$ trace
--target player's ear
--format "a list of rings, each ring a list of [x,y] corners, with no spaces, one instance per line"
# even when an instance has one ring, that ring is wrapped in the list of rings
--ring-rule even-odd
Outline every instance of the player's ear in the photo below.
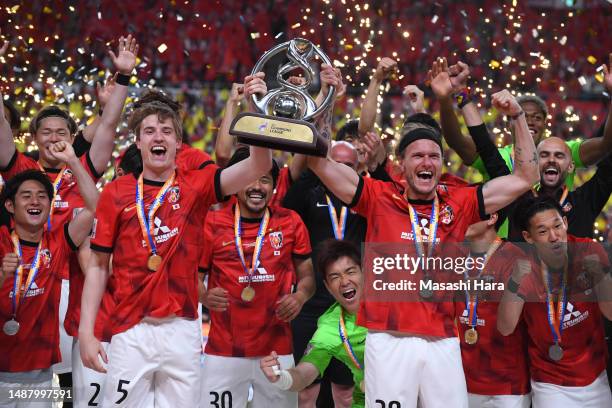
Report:
[[[527,243],[532,244],[534,243],[534,241],[531,236],[531,234],[527,231],[522,231],[522,234],[524,239]]]

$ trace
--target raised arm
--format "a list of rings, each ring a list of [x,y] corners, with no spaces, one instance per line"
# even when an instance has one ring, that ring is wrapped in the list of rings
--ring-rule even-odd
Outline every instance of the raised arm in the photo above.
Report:
[[[106,106],[115,87],[117,72],[115,74],[108,77],[105,81],[104,85],[100,85],[99,81],[96,84],[96,91],[99,111],[92,122],[83,129],[82,134],[85,141],[91,144],[95,136],[96,131],[100,123],[101,117]]]
[[[530,262],[524,259],[518,259],[511,276],[505,286],[505,289],[498,307],[497,316],[497,326],[498,330],[502,335],[507,336],[513,333],[520,319],[525,301],[523,298],[518,295],[521,283],[525,277],[531,273],[531,266]]]
[[[135,39],[130,35],[125,38],[120,36],[119,41],[117,55],[111,50],[109,54],[118,73],[118,78],[103,112],[93,140],[89,155],[92,163],[98,174],[102,174],[106,169],[109,163],[114,147],[116,128],[121,116],[128,91],[129,78],[136,64],[138,49],[139,47]]]
[[[515,140],[514,161],[514,170],[512,174],[493,179],[484,184],[482,191],[484,200],[485,212],[490,214],[505,207],[517,199],[539,181],[539,175],[538,162],[535,145],[528,128],[524,113],[514,97],[506,89],[493,95],[491,104],[502,113],[509,117],[514,127]]]
[[[336,162],[330,158],[322,158],[309,156],[307,160],[309,168],[314,172],[328,189],[338,198],[345,203],[351,203],[356,193],[359,182],[359,176],[354,170],[347,166]]]
[[[456,116],[452,97],[453,93],[463,93],[467,96],[467,81],[469,78],[469,67],[461,61],[449,68],[445,58],[439,58],[432,64],[432,68],[428,74],[432,90],[439,102],[440,106],[440,121],[444,137],[450,148],[454,149],[465,164],[470,165],[476,160],[477,156],[476,148],[472,140],[464,136],[461,132],[459,122]],[[476,111],[476,116],[469,116],[475,119],[480,117]]]
[[[301,362],[295,367],[281,371],[277,353],[273,350],[271,354],[260,360],[260,368],[268,380],[281,389],[298,392],[306,388],[320,375],[319,371],[314,364],[307,362]]]
[[[67,164],[75,177],[78,185],[79,192],[84,201],[85,206],[70,222],[68,229],[70,238],[75,245],[80,246],[83,241],[87,238],[91,229],[98,199],[99,193],[91,177],[75,154],[72,145],[64,141],[60,141],[50,146],[50,153],[54,158]]]
[[[228,99],[225,106],[225,110],[219,129],[215,143],[215,160],[220,167],[225,167],[231,157],[234,146],[234,137],[229,132],[231,124],[233,120],[238,112],[241,102],[244,98],[244,84],[233,83]]]
[[[397,68],[397,62],[391,58],[385,57],[380,60],[367,89],[365,99],[362,105],[359,121],[359,135],[362,136],[373,129],[377,115],[379,88],[383,81],[391,75]]]
[[[593,165],[610,153],[612,153],[612,104],[610,104],[606,120],[603,137],[587,139],[580,146],[579,152],[581,161],[587,166]],[[604,76],[604,84],[609,95],[612,95],[612,52],[609,55],[609,67],[604,64],[603,66]]]

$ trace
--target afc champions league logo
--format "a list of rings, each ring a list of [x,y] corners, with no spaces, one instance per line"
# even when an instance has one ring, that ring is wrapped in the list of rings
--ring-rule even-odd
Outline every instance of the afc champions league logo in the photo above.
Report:
[[[177,203],[179,201],[180,197],[180,191],[179,186],[174,186],[169,189],[168,194],[168,201],[173,204]]]
[[[270,243],[272,247],[273,248],[277,250],[282,248],[283,240],[283,236],[281,231],[277,231],[275,232],[270,232],[269,237]]]

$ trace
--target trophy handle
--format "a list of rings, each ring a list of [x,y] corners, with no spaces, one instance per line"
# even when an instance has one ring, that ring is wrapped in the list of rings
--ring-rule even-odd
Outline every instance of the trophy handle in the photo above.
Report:
[[[288,50],[287,56],[291,62],[282,66],[277,73],[277,79],[283,87],[274,89],[264,96],[259,99],[256,94],[251,97],[254,104],[260,113],[267,114],[267,107],[272,99],[280,93],[290,89],[299,95],[303,100],[305,104],[305,116],[301,119],[305,121],[311,120],[316,118],[331,106],[335,93],[335,88],[331,85],[327,95],[320,106],[317,108],[315,103],[311,96],[305,91],[312,81],[315,74],[308,61],[313,58],[314,54],[318,55],[325,64],[333,65],[326,54],[308,40],[299,38],[280,44],[265,52],[254,67],[251,73],[253,75],[261,71],[267,61],[282,51]],[[281,76],[288,72],[296,68],[302,68],[306,76],[306,84],[297,86],[285,81]],[[300,41],[311,44],[309,50],[303,54],[297,50],[296,41]]]

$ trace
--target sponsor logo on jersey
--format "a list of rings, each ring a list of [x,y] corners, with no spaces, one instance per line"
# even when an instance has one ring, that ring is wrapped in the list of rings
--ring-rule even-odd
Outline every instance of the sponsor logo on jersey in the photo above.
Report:
[[[269,235],[270,245],[271,243],[272,248],[277,249],[277,250],[282,248],[283,240],[283,238],[282,231],[277,231],[273,232],[270,232]]]
[[[31,286],[30,288],[25,295],[25,297],[31,297],[38,296],[44,294],[45,290],[45,288],[39,288],[35,281],[33,281]],[[14,294],[13,290],[11,290],[9,294],[9,298],[12,299]],[[22,292],[26,290],[25,283],[21,288]]]
[[[69,207],[69,203],[66,201],[62,201],[62,199],[60,195],[58,194],[55,195],[55,200],[53,204],[54,208],[67,208]]]
[[[163,224],[162,220],[156,216],[153,222],[153,233],[156,244],[162,243],[167,241],[171,238],[177,235],[179,231],[178,227],[171,229]]]
[[[253,275],[250,282],[275,282],[275,274],[268,274],[267,270],[263,267],[259,267]],[[242,275],[238,277],[238,283],[249,283],[249,275]]]
[[[572,303],[568,302],[566,308],[566,313],[563,320],[563,328],[565,329],[576,325],[586,320],[589,316],[589,311],[581,312],[575,308],[575,307]]]

